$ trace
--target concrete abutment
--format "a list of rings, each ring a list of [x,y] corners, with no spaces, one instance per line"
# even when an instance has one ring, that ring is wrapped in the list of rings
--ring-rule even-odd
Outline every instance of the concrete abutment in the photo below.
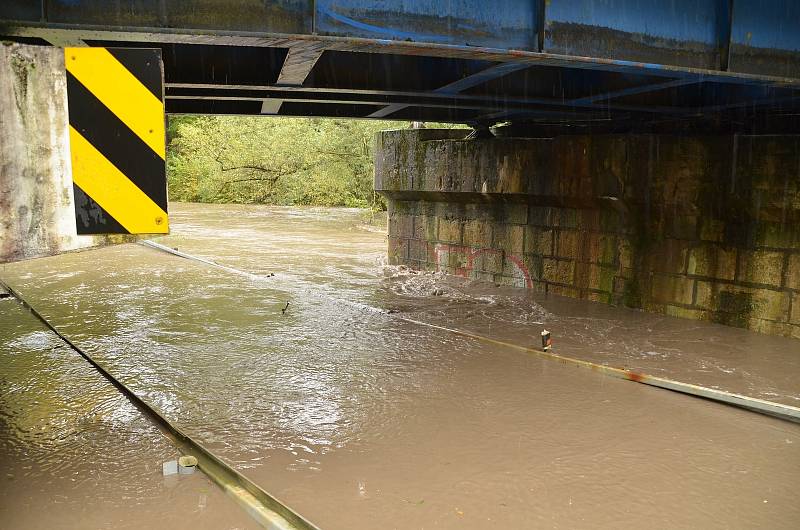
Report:
[[[382,132],[376,139],[375,188],[389,200],[389,262],[423,270],[438,270],[461,276],[687,318],[710,321],[800,339],[800,136],[771,136],[573,135],[542,139],[501,138],[465,140],[466,131],[421,129]]]
[[[64,50],[60,48],[4,43],[0,46],[0,263],[57,254],[64,252],[135,240],[134,236],[116,235],[77,235],[76,219],[71,164]]]

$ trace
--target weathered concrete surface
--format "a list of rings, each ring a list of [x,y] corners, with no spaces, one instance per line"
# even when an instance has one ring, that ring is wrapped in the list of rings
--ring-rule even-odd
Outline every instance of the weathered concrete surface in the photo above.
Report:
[[[109,243],[132,240],[129,236],[77,236],[70,160],[66,88],[63,49],[4,43],[0,47],[0,262],[43,256]]]
[[[389,199],[389,260],[421,269],[435,269],[473,278],[527,287],[557,294],[629,306],[670,315],[722,323],[772,334],[800,338],[800,136],[710,136],[626,135],[565,136],[548,139],[510,139],[462,140],[463,131],[401,130],[377,135],[375,188]]]

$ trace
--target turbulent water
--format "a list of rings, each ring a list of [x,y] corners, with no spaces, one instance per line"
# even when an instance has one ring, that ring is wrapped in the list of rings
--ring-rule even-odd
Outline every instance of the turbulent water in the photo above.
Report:
[[[800,524],[800,425],[593,373],[402,320],[401,315],[531,346],[544,326],[553,331],[559,353],[796,405],[800,399],[800,343],[712,325],[656,316],[386,266],[386,234],[363,226],[362,212],[347,210],[173,204],[171,214],[172,235],[157,241],[241,271],[222,270],[139,245],[126,245],[1,266],[0,276],[20,291],[60,329],[148,402],[252,479],[323,528],[616,528],[623,526],[686,528],[797,528]],[[0,415],[3,457],[29,467],[21,484],[14,471],[1,490],[0,516],[18,513],[4,494],[9,491],[33,504],[51,482],[78,521],[83,513],[92,528],[110,512],[134,528],[138,519],[131,506],[152,504],[157,515],[170,511],[157,502],[165,487],[156,467],[170,445],[113,390],[9,301],[0,302],[2,353]],[[227,504],[208,491],[199,524],[240,526]],[[98,503],[85,505],[86,485],[104,472]],[[59,440],[38,444],[30,429],[44,424]],[[30,401],[58,395],[40,419]],[[110,465],[86,465],[86,451]],[[196,494],[187,493],[185,504],[197,512]],[[24,464],[31,445],[39,451]]]
[[[255,524],[205,477],[199,474],[162,478],[161,462],[176,458],[177,453],[166,438],[140,414],[137,409],[59,339],[47,331],[21,306],[10,300],[0,301],[0,529],[109,528],[255,528]]]

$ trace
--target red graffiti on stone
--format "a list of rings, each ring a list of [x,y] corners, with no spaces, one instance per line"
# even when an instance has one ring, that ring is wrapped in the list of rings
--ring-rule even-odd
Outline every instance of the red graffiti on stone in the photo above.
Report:
[[[454,274],[465,278],[469,278],[475,270],[475,260],[481,256],[490,255],[496,255],[503,259],[503,251],[496,249],[477,249],[465,246],[440,243],[436,243],[428,252],[433,256],[438,270],[449,268],[450,255],[454,253],[460,255],[459,262],[465,264],[461,267],[455,267]],[[513,278],[517,279],[521,283],[520,287],[532,288],[533,285],[529,271],[520,258],[506,253],[505,258],[514,268]]]

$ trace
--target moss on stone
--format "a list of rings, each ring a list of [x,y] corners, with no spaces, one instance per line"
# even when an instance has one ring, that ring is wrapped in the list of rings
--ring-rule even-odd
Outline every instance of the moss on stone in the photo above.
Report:
[[[628,307],[635,308],[642,308],[643,301],[642,298],[642,289],[638,277],[626,279],[623,294],[623,304]]]
[[[755,308],[752,293],[744,292],[720,291],[717,295],[717,309],[712,314],[712,321],[730,326],[741,327],[746,327]]]
[[[597,288],[601,290],[609,293],[613,292],[614,280],[616,273],[616,269],[609,267],[599,267],[599,275],[598,284]]]

